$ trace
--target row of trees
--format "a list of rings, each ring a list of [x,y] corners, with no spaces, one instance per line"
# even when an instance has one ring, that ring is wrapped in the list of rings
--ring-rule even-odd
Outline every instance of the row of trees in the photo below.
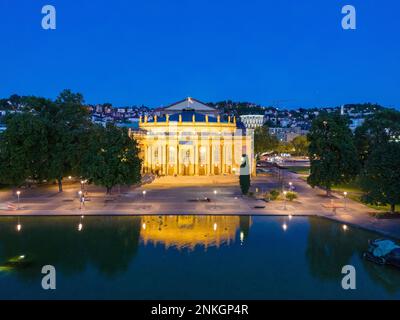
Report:
[[[96,184],[107,187],[107,193],[111,192],[112,187],[119,184],[127,185],[136,183],[140,181],[140,162],[136,141],[130,138],[126,129],[118,128],[109,123],[106,128],[91,123],[88,112],[84,106],[84,100],[82,95],[68,90],[63,90],[54,102],[49,99],[33,97],[24,100],[27,105],[26,111],[9,115],[6,119],[7,130],[0,134],[0,183],[6,184],[18,187],[28,180],[40,182],[44,181],[57,180],[60,193],[62,189],[62,181],[64,176],[78,176]]]
[[[390,205],[391,212],[395,212],[395,205],[400,203],[400,112],[389,109],[377,112],[368,118],[353,134],[349,127],[349,118],[336,114],[323,113],[314,120],[308,137],[310,142],[309,153],[311,167],[308,182],[311,186],[324,186],[329,194],[333,186],[338,184],[347,183],[357,178],[364,193],[363,200],[368,203],[378,205]]]
[[[262,152],[287,153],[300,156],[304,156],[308,154],[308,148],[309,144],[308,140],[306,136],[299,136],[295,137],[292,141],[288,143],[284,143],[278,140],[276,136],[269,134],[268,128],[265,124],[264,126],[256,128],[254,131],[254,148],[255,154],[259,156]]]

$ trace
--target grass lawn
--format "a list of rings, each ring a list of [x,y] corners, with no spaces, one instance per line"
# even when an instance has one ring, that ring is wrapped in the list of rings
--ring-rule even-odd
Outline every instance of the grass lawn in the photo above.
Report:
[[[302,174],[309,175],[310,168],[309,167],[299,166],[288,166],[287,169],[288,170],[298,174]]]
[[[348,192],[348,198],[357,202],[362,203],[372,209],[386,211],[390,211],[390,205],[382,206],[374,205],[365,203],[361,199],[363,193],[360,187],[357,179],[348,183],[337,185],[332,188],[332,191],[343,193],[344,191]],[[305,167],[298,167],[295,166],[291,167],[287,167],[289,170],[301,175],[299,178],[307,182],[307,177],[309,174],[309,168]],[[400,211],[400,205],[396,205],[396,211]]]
[[[390,205],[382,206],[368,204],[362,201],[361,198],[363,194],[358,182],[357,179],[353,181],[346,184],[342,184],[334,186],[332,189],[332,191],[343,193],[344,191],[348,192],[348,198],[355,201],[362,203],[370,208],[378,210],[386,211],[390,211]],[[398,211],[400,210],[400,206],[398,205],[397,205],[395,210]]]

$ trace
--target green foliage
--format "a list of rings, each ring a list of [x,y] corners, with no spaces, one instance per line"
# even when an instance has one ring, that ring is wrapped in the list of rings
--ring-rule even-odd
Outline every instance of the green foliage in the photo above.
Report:
[[[375,147],[369,155],[360,179],[362,189],[365,193],[362,198],[365,202],[376,205],[384,205],[389,204],[391,207],[391,211],[394,212],[396,204],[400,204],[400,143],[396,142],[387,142]]]
[[[279,198],[280,192],[278,190],[274,189],[272,189],[271,191],[270,189],[269,196],[269,197],[272,201],[277,200],[278,196]]]
[[[357,152],[353,139],[352,131],[348,128],[349,120],[345,117],[335,114],[324,113],[314,119],[308,138],[310,142],[309,148],[310,166],[310,175],[307,180],[312,187],[319,186],[324,186],[329,194],[332,186],[338,184],[350,181],[355,177],[359,170],[359,166]]]
[[[59,190],[62,191],[62,177],[69,175],[76,175],[79,170],[82,152],[86,149],[85,138],[91,125],[87,111],[83,106],[83,97],[80,93],[75,94],[68,90],[64,90],[59,96],[53,104],[45,105],[40,112],[41,115],[45,120],[49,129],[49,159],[48,163],[49,167],[48,179],[57,179],[59,184]]]
[[[375,147],[386,143],[395,137],[400,138],[400,112],[392,109],[385,109],[374,114],[367,118],[363,125],[357,128],[355,132],[355,142],[361,164],[364,165],[372,151]]]
[[[291,141],[290,145],[291,144],[293,148],[293,155],[301,156],[305,156],[308,155],[309,142],[306,135],[301,135],[296,137]]]
[[[112,124],[108,124],[106,128],[99,126],[93,126],[88,137],[88,141],[87,148],[82,156],[81,174],[95,184],[107,187],[107,193],[110,193],[113,186],[118,185],[130,185],[141,181],[141,176],[140,172],[141,166],[141,162],[138,156],[138,149],[136,141],[130,138],[126,129],[119,128]]]
[[[288,191],[286,194],[286,199],[290,201],[294,201],[293,200],[298,198],[298,194],[297,193],[292,191]]]
[[[9,184],[15,186],[19,186],[24,183],[26,179],[40,180],[47,176],[47,169],[48,139],[48,134],[46,126],[42,119],[30,113],[22,113],[14,115],[7,120],[7,130],[0,134],[0,181],[5,184]]]
[[[259,127],[254,130],[254,150],[255,154],[260,154],[264,152],[271,151],[275,150],[279,145],[279,142],[276,137],[270,135],[267,127],[265,126],[261,126],[263,127]]]

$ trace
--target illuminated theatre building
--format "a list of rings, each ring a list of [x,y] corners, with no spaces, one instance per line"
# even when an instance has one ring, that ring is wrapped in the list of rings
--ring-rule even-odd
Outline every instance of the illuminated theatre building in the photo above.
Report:
[[[160,114],[151,119],[146,116],[140,118],[139,125],[139,130],[132,134],[139,141],[143,163],[142,172],[168,176],[181,175],[195,176],[200,175],[213,175],[238,174],[243,154],[247,154],[250,161],[251,172],[255,172],[253,145],[253,130],[244,130],[237,128],[236,118],[232,117],[222,120],[216,109],[212,108],[197,100],[188,98],[163,109]]]

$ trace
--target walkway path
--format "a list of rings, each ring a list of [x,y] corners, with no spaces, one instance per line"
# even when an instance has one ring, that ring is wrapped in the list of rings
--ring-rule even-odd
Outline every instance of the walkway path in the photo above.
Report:
[[[165,214],[170,215],[180,214],[241,215],[311,215],[322,216],[345,224],[359,227],[378,232],[382,234],[400,239],[400,219],[378,219],[370,215],[376,211],[354,201],[337,196],[332,199],[325,197],[325,192],[319,189],[313,189],[296,174],[288,173],[285,178],[286,182],[291,181],[299,195],[299,199],[293,202],[275,201],[267,203],[262,200],[257,200],[258,195],[273,188],[278,189],[282,187],[274,176],[260,176],[253,179],[251,191],[255,192],[255,197],[242,196],[238,184],[238,177],[232,176],[198,177],[165,177],[156,179],[153,183],[137,188],[122,189],[111,196],[106,196],[101,188],[89,186],[85,206],[79,210],[79,197],[77,192],[80,188],[79,184],[70,184],[65,186],[63,194],[58,193],[56,187],[29,191],[22,190],[19,210],[8,210],[8,204],[18,206],[17,202],[10,192],[0,191],[0,216],[31,215],[155,215]]]

